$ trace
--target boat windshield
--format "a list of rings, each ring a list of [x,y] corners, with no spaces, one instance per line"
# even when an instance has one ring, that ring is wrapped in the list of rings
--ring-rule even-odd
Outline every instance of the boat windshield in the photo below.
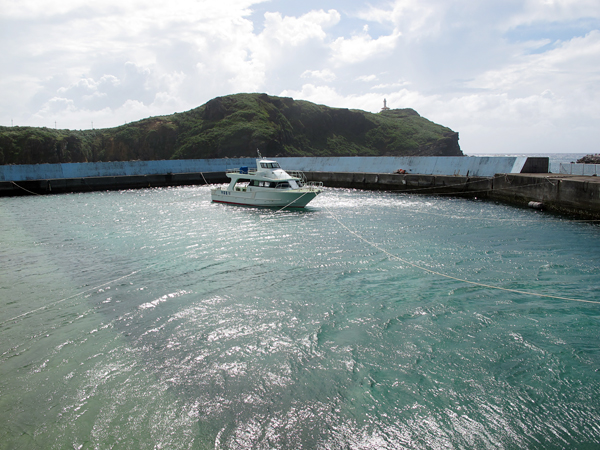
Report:
[[[250,184],[250,186],[261,187],[275,187],[276,185],[276,183],[275,182],[263,181],[256,180],[252,180]]]
[[[276,162],[270,162],[268,163],[260,163],[261,167],[266,169],[271,168],[273,169],[280,168],[279,164]]]

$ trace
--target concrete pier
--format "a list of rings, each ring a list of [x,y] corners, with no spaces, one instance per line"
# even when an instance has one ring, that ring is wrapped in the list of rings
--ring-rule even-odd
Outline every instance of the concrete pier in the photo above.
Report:
[[[288,157],[276,158],[282,168],[307,172],[345,172],[390,173],[400,169],[409,174],[421,174],[488,177],[498,173],[548,173],[549,158],[521,157],[465,157]],[[253,167],[256,163],[255,158],[241,158],[229,159],[216,159],[137,161],[16,165],[0,165],[0,181],[17,181],[103,177],[136,176],[194,173],[222,172],[243,166]]]
[[[309,181],[321,181],[327,187],[393,191],[409,194],[434,195],[448,195],[493,200],[523,206],[533,202],[536,208],[591,219],[600,219],[600,177],[547,173],[548,158],[394,158],[278,158],[283,168],[303,170]],[[254,159],[212,160],[135,162],[18,166],[2,166],[0,172],[0,196],[7,196],[147,188],[157,187],[227,183],[225,169],[254,164]],[[403,174],[390,173],[400,167],[408,168]],[[504,167],[509,168],[513,173],[492,171]],[[336,166],[337,171],[325,170]],[[182,172],[164,171],[169,169]]]
[[[39,194],[39,195],[75,192],[84,192],[149,188],[191,185],[202,185],[228,182],[224,172],[211,172],[209,173],[191,173],[148,175],[107,176],[101,177],[67,178],[14,181],[0,181],[0,196],[14,196]]]
[[[535,208],[590,219],[600,219],[600,177],[553,174],[497,174],[492,177],[438,176],[431,175],[352,173],[330,172],[311,172],[306,174],[309,181],[322,181],[325,186],[332,187],[392,191],[410,194],[433,195],[446,195],[493,200],[525,207],[531,202],[537,203]]]
[[[600,219],[600,177],[557,174],[507,174],[495,178],[488,198],[508,203],[527,206],[529,202],[538,202],[542,204],[541,208],[548,211],[591,219]]]
[[[525,207],[532,201],[538,209],[589,219],[600,219],[600,177],[553,174],[497,174],[492,177],[478,177],[435,175],[346,172],[304,172],[309,181],[321,181],[327,187],[390,191],[408,194],[431,195],[445,195],[492,200]],[[189,185],[199,185],[225,183],[229,181],[224,172],[212,172],[210,173],[195,173],[81,178],[14,181],[0,182],[0,196],[6,196],[129,189]]]

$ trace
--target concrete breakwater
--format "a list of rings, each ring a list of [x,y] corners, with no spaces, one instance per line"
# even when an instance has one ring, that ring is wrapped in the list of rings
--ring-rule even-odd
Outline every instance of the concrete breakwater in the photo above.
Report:
[[[0,196],[94,191],[221,183],[229,181],[225,176],[226,170],[246,166],[255,167],[255,158],[217,159],[107,162],[24,165],[0,165]],[[429,174],[417,176],[457,176],[488,177],[498,173],[548,172],[548,158],[513,157],[286,157],[277,159],[284,169],[300,170],[306,173],[321,172],[386,174],[399,170],[407,174]]]
[[[350,157],[346,158],[278,158],[283,168],[303,170],[309,181],[321,181],[328,187],[380,190],[429,195],[448,195],[486,199],[525,206],[532,202],[538,207],[551,211],[600,220],[600,177],[548,174],[548,158],[503,157],[499,158],[454,157],[442,158],[372,158]],[[254,166],[254,158],[244,158],[233,160],[210,160],[135,162],[23,166],[0,166],[0,196],[78,192],[224,183],[228,181],[225,175],[225,169],[246,165]],[[402,168],[404,174],[389,173]],[[341,166],[344,170],[330,170]],[[496,169],[510,169],[504,172]]]
[[[596,177],[527,173],[513,174],[500,174],[490,177],[444,176],[435,175],[391,174],[315,172],[309,172],[306,177],[311,181],[322,181],[325,186],[332,187],[392,191],[410,194],[433,195],[446,195],[493,200],[520,206],[528,206],[532,201],[536,208],[563,214],[567,214],[590,219],[600,219],[600,178]]]
[[[0,181],[0,196],[38,195],[78,192],[90,192],[95,191],[152,188],[162,187],[224,183],[227,179],[224,172],[200,172],[198,173],[190,173],[138,175],[106,176],[101,176],[77,178],[61,178],[15,181]]]
[[[563,214],[569,214],[591,219],[600,219],[600,177],[577,176],[550,174],[498,174],[492,177],[476,177],[410,174],[326,172],[304,172],[309,181],[322,181],[326,187],[392,191],[409,194],[432,195],[446,195],[493,200],[526,207],[531,201],[537,203],[536,207]],[[68,179],[34,180],[15,182],[0,182],[0,196],[13,195],[45,194],[107,190],[131,189],[185,185],[202,185],[228,182],[224,172],[111,177],[97,177]]]
[[[548,173],[549,159],[514,156],[506,157],[285,157],[276,159],[283,168],[308,172],[345,172],[390,173],[399,169],[411,174],[448,175],[481,176],[480,177],[492,176],[498,173]],[[255,167],[255,158],[216,159],[137,161],[21,165],[0,165],[0,181],[21,181],[133,176],[222,172],[242,166]]]
[[[220,183],[228,182],[224,174],[227,170],[246,166],[255,167],[255,158],[141,161],[20,165],[0,165],[0,196],[4,196],[109,190]],[[392,172],[399,169],[410,174],[492,176],[497,173],[548,172],[548,158],[513,157],[286,157],[277,159],[283,168],[308,172],[342,172],[351,173],[362,172],[373,173]]]

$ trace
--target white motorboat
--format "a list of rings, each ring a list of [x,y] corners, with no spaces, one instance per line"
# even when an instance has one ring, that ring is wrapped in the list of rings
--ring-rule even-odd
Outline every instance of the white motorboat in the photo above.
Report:
[[[313,199],[322,192],[323,183],[307,182],[303,172],[285,172],[276,161],[262,158],[259,152],[259,157],[256,161],[257,168],[240,167],[234,170],[228,170],[225,175],[231,179],[229,186],[216,188],[211,190],[211,197],[213,202],[241,205],[268,207],[278,207],[303,208]]]

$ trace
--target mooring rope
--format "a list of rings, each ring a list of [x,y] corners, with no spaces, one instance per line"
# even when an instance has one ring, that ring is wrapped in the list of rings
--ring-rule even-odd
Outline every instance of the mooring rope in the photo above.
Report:
[[[436,186],[430,186],[418,187],[403,189],[396,189],[392,188],[384,190],[392,192],[413,193],[422,193],[427,191],[431,191],[462,186],[490,181],[497,179],[503,178],[507,179],[507,174],[501,174],[490,178],[480,179],[453,184]],[[461,194],[470,194],[487,193],[497,191],[507,191],[519,189],[525,187],[536,186],[540,184],[539,182],[500,188],[488,189],[461,191],[446,193],[435,192],[433,195],[449,195],[449,196]],[[548,182],[554,186],[554,184],[546,177],[540,179]]]
[[[308,191],[306,192],[296,199],[295,199],[291,202],[284,206],[280,209],[274,212],[277,213],[281,211],[289,206],[299,200],[306,195],[312,191]]]
[[[567,297],[536,293],[501,287],[459,278],[424,267],[397,256],[364,237],[344,224],[330,209],[325,206],[323,207],[337,223],[355,237],[376,249],[386,255],[391,259],[396,260],[420,270],[434,275],[480,287],[525,295],[578,302],[594,304],[600,304],[600,301],[586,300]],[[126,275],[85,290],[51,303],[15,316],[0,323],[0,326],[10,322],[54,306],[66,301],[116,282],[125,279],[159,264],[160,263],[156,263],[132,272]],[[300,197],[294,200],[275,212],[277,213],[283,210],[293,203],[309,193],[307,192]]]
[[[12,184],[25,191],[33,195],[36,195],[41,196],[41,194],[31,191],[28,190],[23,187],[18,185],[18,184],[13,181],[11,181]]]
[[[528,295],[540,297],[595,304],[600,305],[600,301],[585,300],[567,297],[557,296],[546,294],[542,294],[506,288],[472,281],[445,274],[411,262],[391,253],[365,238],[358,233],[352,230],[338,219],[329,208],[324,207],[335,221],[350,233],[360,240],[361,240],[391,258],[425,272],[442,277],[469,284],[481,287],[515,293],[524,295]]]
[[[49,308],[66,301],[82,295],[91,291],[96,290],[108,285],[122,280],[130,277],[138,273],[146,270],[150,268],[159,264],[160,263],[155,263],[144,268],[130,273],[127,275],[118,278],[88,289],[77,293],[70,296],[40,307],[26,312],[4,321],[0,322],[0,326],[12,321],[16,320],[42,310]]]

